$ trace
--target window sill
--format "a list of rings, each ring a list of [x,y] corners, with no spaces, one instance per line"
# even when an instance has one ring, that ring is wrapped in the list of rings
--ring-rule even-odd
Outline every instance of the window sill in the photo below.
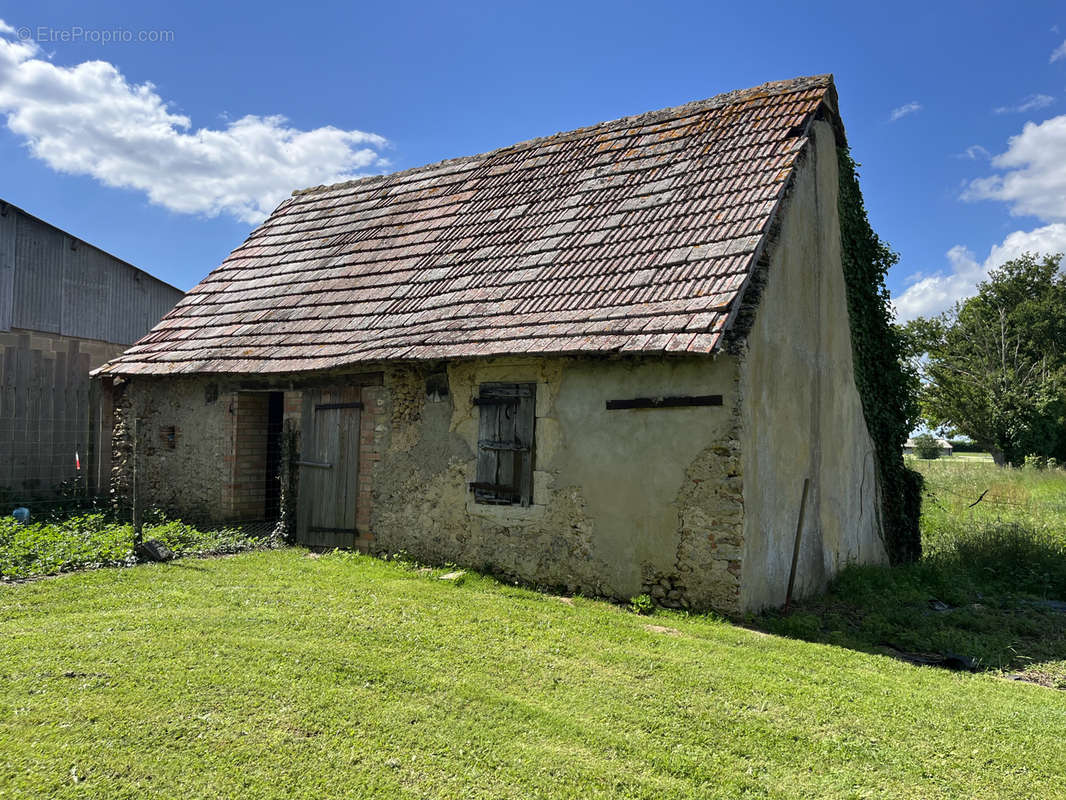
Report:
[[[506,524],[522,524],[540,520],[545,516],[547,506],[535,503],[528,506],[514,505],[501,505],[485,504],[476,502],[471,493],[468,497],[466,509],[471,516]]]

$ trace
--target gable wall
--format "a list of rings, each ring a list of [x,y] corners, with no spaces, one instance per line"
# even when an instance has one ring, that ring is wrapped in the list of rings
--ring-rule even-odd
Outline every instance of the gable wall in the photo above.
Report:
[[[796,596],[817,592],[846,563],[884,562],[886,556],[879,532],[873,448],[854,381],[837,209],[838,173],[833,131],[825,122],[813,124],[813,142],[798,170],[771,258],[741,371],[745,521],[745,546],[742,606],[751,610],[784,603],[790,571],[804,478],[811,479],[796,577]]]

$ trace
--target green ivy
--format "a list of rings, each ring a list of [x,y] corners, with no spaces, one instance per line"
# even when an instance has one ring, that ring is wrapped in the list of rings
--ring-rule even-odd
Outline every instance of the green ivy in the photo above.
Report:
[[[921,554],[919,522],[922,484],[921,475],[903,465],[902,449],[918,412],[916,404],[916,377],[903,365],[901,337],[893,326],[893,316],[884,276],[899,258],[874,232],[869,223],[858,180],[857,166],[845,146],[838,149],[840,190],[839,201],[843,269],[846,282],[855,376],[869,432],[874,443],[876,463],[882,490],[882,521],[886,549],[893,565],[917,560]]]

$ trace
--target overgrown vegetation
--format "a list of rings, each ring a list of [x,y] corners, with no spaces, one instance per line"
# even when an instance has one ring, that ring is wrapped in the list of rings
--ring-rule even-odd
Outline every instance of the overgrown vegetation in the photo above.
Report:
[[[654,613],[656,609],[656,603],[650,595],[646,594],[641,594],[631,598],[629,602],[629,609],[634,613],[641,615],[650,615]]]
[[[133,525],[102,509],[56,513],[23,526],[11,516],[0,517],[0,578],[7,579],[49,575],[84,568],[136,563],[133,554]],[[263,540],[251,536],[239,528],[200,528],[178,520],[167,519],[161,512],[148,512],[143,529],[144,540],[155,539],[164,543],[177,555],[237,552],[263,544]]]
[[[765,614],[757,624],[773,632],[874,652],[902,651],[915,654],[955,654],[973,662],[974,668],[1010,671],[1045,685],[1066,688],[1066,470],[1003,469],[990,462],[953,458],[915,462],[926,478],[922,525],[924,556],[919,562],[897,568],[853,567],[843,571],[826,596],[800,603],[793,615]]]
[[[903,465],[902,449],[918,415],[916,399],[917,377],[905,361],[902,335],[892,324],[893,315],[884,276],[899,258],[870,227],[858,180],[857,167],[846,148],[838,148],[840,188],[838,205],[841,229],[842,260],[846,286],[856,382],[869,432],[874,444],[876,461],[883,494],[883,526],[886,548],[893,563],[908,563],[921,556],[919,521],[921,501],[921,475]]]
[[[56,798],[401,798],[797,798],[1049,798],[1062,795],[1061,769],[1066,760],[1066,694],[994,677],[916,668],[893,659],[749,631],[712,618],[659,610],[652,621],[609,603],[539,594],[469,573],[461,586],[402,564],[342,553],[312,557],[297,548],[222,559],[84,572],[55,580],[0,588],[0,796]]]

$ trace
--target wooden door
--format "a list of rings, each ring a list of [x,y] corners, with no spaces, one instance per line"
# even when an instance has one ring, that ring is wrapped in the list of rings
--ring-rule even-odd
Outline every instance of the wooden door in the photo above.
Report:
[[[298,541],[306,546],[352,548],[356,540],[356,509],[361,401],[359,387],[305,392],[303,411],[298,498]]]

